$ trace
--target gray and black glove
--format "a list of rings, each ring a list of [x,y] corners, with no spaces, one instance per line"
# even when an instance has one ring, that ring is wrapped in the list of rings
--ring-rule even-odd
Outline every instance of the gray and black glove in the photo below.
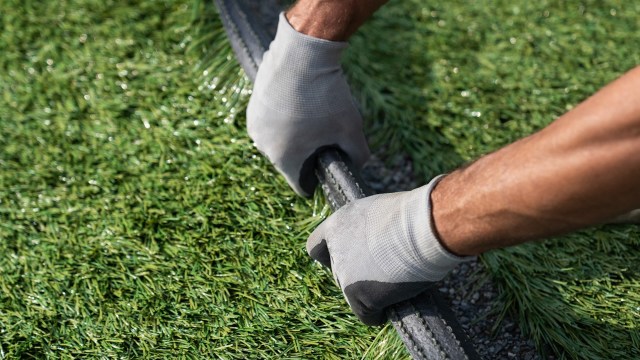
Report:
[[[355,314],[367,325],[381,325],[386,321],[385,310],[388,306],[414,297],[429,287],[432,283],[440,280],[460,262],[472,259],[472,257],[458,257],[448,252],[440,243],[433,228],[430,201],[430,194],[440,178],[436,178],[427,185],[412,191],[377,195],[357,200],[341,208],[318,227],[310,236],[307,242],[307,250],[311,257],[331,268],[335,279]]]
[[[362,129],[362,118],[354,102],[340,65],[341,54],[348,47],[347,43],[323,40],[300,33],[293,29],[282,12],[276,36],[265,55],[258,71],[253,92],[247,111],[247,125],[249,134],[260,151],[266,155],[275,166],[285,177],[289,184],[299,195],[310,196],[317,184],[314,173],[316,152],[325,147],[337,147],[344,151],[358,168],[369,158],[369,151]]]

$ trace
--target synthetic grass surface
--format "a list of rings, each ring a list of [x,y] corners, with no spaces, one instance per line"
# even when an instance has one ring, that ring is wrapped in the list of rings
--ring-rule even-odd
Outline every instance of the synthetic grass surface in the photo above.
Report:
[[[371,354],[385,353],[384,340],[374,341],[380,330],[363,327],[351,316],[327,274],[305,256],[304,240],[312,213],[321,211],[323,205],[297,199],[251,146],[240,114],[236,120],[232,110],[241,111],[248,97],[237,87],[224,90],[214,85],[221,80],[241,86],[244,78],[230,55],[221,27],[194,22],[192,1],[140,1],[127,3],[96,1],[40,2],[4,1],[0,6],[3,30],[0,36],[0,119],[0,358],[255,358],[353,358],[372,348]],[[205,41],[213,45],[224,63],[215,73],[203,76],[197,65],[204,60],[193,37],[203,35],[198,29],[210,31]]]
[[[531,2],[523,1],[481,1],[467,2],[403,1],[392,3],[352,41],[355,48],[348,60],[351,77],[366,111],[374,123],[370,125],[372,139],[378,144],[392,144],[412,155],[417,172],[428,178],[483,155],[541,128],[610,81],[640,63],[640,56],[635,47],[640,41],[640,2],[606,1]],[[562,357],[585,359],[640,359],[640,275],[636,266],[640,260],[640,234],[635,226],[606,226],[539,243],[486,254],[481,258],[502,291],[496,312],[514,311],[524,331],[533,337],[541,351],[554,352]]]
[[[235,62],[211,4],[188,1],[66,1],[46,3],[7,0],[0,3],[0,269],[0,358],[394,358],[407,356],[392,329],[373,329],[360,325],[347,308],[329,274],[306,258],[304,238],[327,211],[318,195],[312,200],[298,200],[253,147],[244,130],[244,111],[250,87]],[[530,2],[519,1],[463,2],[394,1],[355,37],[345,62],[352,84],[366,114],[372,145],[409,153],[424,180],[534,131],[640,61],[637,51],[639,1]],[[513,311],[539,344],[567,357],[628,359],[640,356],[637,323],[640,305],[637,265],[640,234],[633,227],[611,226],[485,255],[483,259],[503,291],[498,310]]]

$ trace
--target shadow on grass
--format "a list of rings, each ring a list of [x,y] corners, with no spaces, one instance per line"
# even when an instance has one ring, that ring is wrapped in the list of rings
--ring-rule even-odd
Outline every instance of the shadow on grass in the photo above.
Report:
[[[441,9],[427,11],[429,19],[421,18],[419,5],[391,2],[385,7],[351,39],[351,48],[345,59],[347,74],[366,117],[368,134],[372,149],[381,148],[386,156],[404,152],[412,157],[421,183],[438,174],[452,170],[479,150],[469,151],[462,144],[473,144],[484,153],[534,131],[567,108],[562,102],[574,102],[582,96],[571,95],[562,100],[552,92],[559,81],[552,76],[564,67],[571,68],[576,65],[563,58],[556,69],[549,69],[538,77],[529,74],[556,55],[539,41],[514,49],[502,46],[491,24],[465,22],[451,16],[445,20],[437,17]],[[640,358],[640,333],[637,328],[640,311],[640,298],[636,290],[640,285],[640,274],[634,265],[640,260],[637,229],[629,227],[607,226],[587,230],[539,243],[524,245],[487,254],[482,258],[501,289],[501,298],[495,308],[514,312],[522,328],[535,339],[539,347],[570,358]],[[484,99],[470,106],[484,106],[481,120],[465,114],[467,103],[450,96],[462,92],[473,98],[473,92],[465,89],[474,89]],[[523,63],[518,67],[501,66],[486,59],[500,60],[500,51],[484,51],[487,44],[505,52],[505,63]],[[426,20],[460,27],[446,37],[437,32],[437,26],[426,24]],[[518,21],[536,37],[542,32],[522,16]],[[466,79],[448,82],[447,76],[458,76],[458,65],[462,71],[469,71]],[[456,144],[456,130],[447,129],[449,137],[444,131],[447,126],[460,126],[461,140]],[[447,54],[445,49],[459,49],[463,55]],[[527,93],[543,93],[538,100],[531,100]],[[433,114],[446,115],[452,119],[433,119]],[[469,12],[474,18],[483,19],[482,13]],[[429,56],[430,48],[439,54]],[[566,78],[560,85],[572,84]],[[507,77],[509,70],[518,76]],[[508,44],[516,41],[507,37]],[[536,48],[541,53],[530,53]],[[435,105],[437,112],[429,111]]]
[[[634,293],[640,278],[633,265],[637,263],[637,234],[627,228],[608,227],[574,234],[542,243],[525,245],[484,255],[484,261],[503,291],[499,306],[507,311],[513,308],[523,329],[534,337],[539,344],[549,344],[555,353],[566,353],[570,357],[599,357],[622,358],[638,354],[640,337],[634,327],[640,301]],[[426,24],[419,13],[407,13],[411,7],[399,2],[390,2],[351,41],[351,48],[344,58],[347,75],[366,119],[367,131],[372,149],[382,149],[385,156],[403,153],[412,156],[420,184],[437,174],[449,171],[464,162],[462,145],[450,143],[455,136],[445,136],[443,129],[451,124],[462,127],[467,124],[454,124],[464,116],[464,108],[451,110],[448,100],[437,98],[441,93],[465,90],[473,78],[443,90],[429,84],[442,83],[443,72],[434,70],[434,60],[427,54],[435,25]],[[476,91],[490,101],[483,113],[485,123],[471,124],[478,132],[460,130],[468,142],[485,149],[509,142],[546,121],[539,113],[559,112],[561,102],[525,104],[524,108],[512,100],[534,88],[519,85],[526,77],[504,78],[504,72],[538,72],[538,63],[523,69],[504,67],[489,62],[499,58],[498,52],[484,53],[477,58],[472,56],[483,43],[489,25],[478,23],[474,34],[464,26],[456,38],[446,39],[439,37],[437,47],[444,40],[455,44],[468,56],[464,59],[455,58],[462,70],[476,69],[491,73],[505,83],[501,87],[489,82],[478,83]],[[482,131],[482,125],[514,123],[518,119],[536,120],[530,127],[505,126]],[[428,118],[431,106],[439,106],[438,114],[451,115],[455,121]],[[473,136],[483,137],[493,131],[501,132],[502,140],[472,140]],[[548,86],[548,79],[531,75],[531,79]],[[513,64],[520,62],[522,54],[511,52]],[[529,55],[541,57],[535,61],[544,62],[546,56],[556,56],[551,53]],[[439,22],[436,15],[429,14],[435,22]],[[542,88],[542,98],[549,97]],[[635,244],[629,249],[624,244]],[[530,44],[540,44],[533,39]],[[450,69],[458,68],[448,63]]]
[[[500,301],[504,307],[495,310],[503,313],[512,312],[519,321],[522,329],[537,341],[542,352],[556,354],[566,358],[593,359],[597,358],[620,359],[638,358],[640,354],[640,332],[637,327],[640,305],[640,295],[636,290],[640,285],[640,272],[635,265],[640,261],[640,245],[637,226],[609,225],[570,234],[538,243],[531,243],[485,254],[482,258],[500,289]]]
[[[463,163],[462,159],[455,151],[438,126],[428,121],[429,97],[426,92],[431,91],[425,84],[432,83],[435,76],[432,70],[432,61],[428,55],[428,48],[425,43],[426,35],[424,26],[407,12],[408,7],[401,3],[391,2],[380,10],[363,28],[350,39],[351,46],[344,59],[346,73],[365,118],[365,129],[373,152],[387,159],[398,154],[409,154],[414,157],[414,167],[419,178],[418,183],[423,184],[436,175],[449,171]]]

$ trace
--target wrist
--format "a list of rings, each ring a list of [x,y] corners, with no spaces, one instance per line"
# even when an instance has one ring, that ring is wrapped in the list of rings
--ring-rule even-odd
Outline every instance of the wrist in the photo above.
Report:
[[[432,191],[430,195],[431,215],[431,219],[433,226],[433,230],[441,244],[447,251],[458,256],[477,256],[488,249],[480,247],[472,239],[478,236],[477,231],[473,231],[473,226],[468,226],[473,222],[464,216],[469,214],[469,209],[465,209],[464,200],[460,198],[465,194],[454,193],[452,189],[459,188],[460,184],[456,184],[458,172],[454,173],[443,178]]]
[[[299,32],[307,35],[326,40],[335,41],[345,41],[381,6],[389,0],[299,0],[295,5],[286,12],[286,17],[294,29]]]
[[[311,4],[304,6],[296,6],[287,11],[285,15],[287,20],[295,30],[303,34],[317,38],[332,41],[346,41],[351,34],[349,30],[349,26],[353,21],[353,17],[349,11],[334,11],[335,6],[321,2],[306,2]]]
[[[422,254],[422,262],[429,263],[431,267],[447,269],[461,262],[470,260],[472,257],[463,252],[453,251],[448,244],[442,241],[435,226],[433,215],[433,208],[431,195],[442,180],[446,179],[446,175],[441,175],[434,178],[426,185],[412,191],[410,196],[412,200],[406,203],[409,207],[406,211],[416,214],[414,231],[418,253]]]

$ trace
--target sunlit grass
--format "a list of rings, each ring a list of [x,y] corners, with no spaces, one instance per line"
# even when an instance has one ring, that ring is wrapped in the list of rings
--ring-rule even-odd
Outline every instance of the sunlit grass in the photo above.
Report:
[[[232,56],[223,31],[210,2],[141,0],[125,3],[84,0],[38,3],[8,0],[0,5],[0,255],[0,358],[190,358],[261,359],[266,358],[395,359],[407,355],[392,328],[365,328],[350,312],[328,273],[309,260],[304,250],[305,237],[327,211],[320,196],[308,201],[298,198],[253,147],[244,129],[244,110],[251,88]],[[422,179],[441,173],[542,127],[559,114],[640,61],[636,15],[640,4],[621,2],[438,2],[411,1],[389,3],[354,39],[345,61],[349,76],[367,119],[372,146],[387,145],[389,154],[404,151],[413,157],[415,170]],[[502,290],[498,310],[512,311],[538,344],[570,357],[628,359],[638,355],[638,243],[639,235],[633,227],[613,226],[485,255],[484,260]]]
[[[392,3],[354,39],[347,66],[353,83],[370,121],[370,133],[373,143],[386,145],[393,151],[406,151],[414,160],[414,167],[425,182],[433,175],[445,172],[538,130],[609,82],[640,63],[640,56],[633,45],[640,40],[637,18],[640,3],[615,1],[560,2],[488,1],[441,3],[415,0]],[[585,359],[628,359],[640,357],[640,333],[638,326],[640,311],[640,278],[635,265],[640,259],[640,236],[636,227],[608,226],[538,243],[485,254],[482,259],[500,290],[500,300],[495,306],[497,313],[512,312],[525,332],[533,337],[541,351],[551,350],[562,357]]]

